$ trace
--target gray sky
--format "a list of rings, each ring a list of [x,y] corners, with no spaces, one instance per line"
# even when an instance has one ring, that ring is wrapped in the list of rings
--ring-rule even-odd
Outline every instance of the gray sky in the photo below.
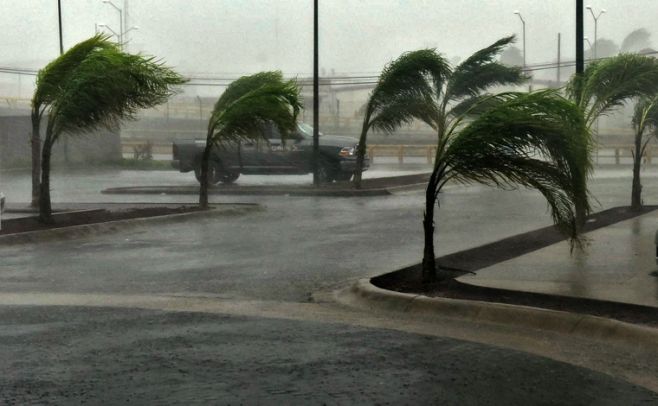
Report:
[[[521,48],[521,22],[512,12],[519,9],[527,24],[527,64],[546,62],[556,59],[556,33],[562,32],[563,58],[574,59],[575,0],[526,1],[520,0],[320,0],[321,65],[329,73],[331,69],[344,74],[377,74],[384,64],[403,52],[423,47],[434,47],[450,58],[463,57],[505,35],[516,34]],[[312,69],[312,0],[111,0],[128,13],[128,26],[137,25],[140,29],[129,34],[129,49],[157,56],[186,74],[232,77],[267,69],[280,69],[289,75],[309,75]],[[4,29],[0,41],[0,66],[37,69],[58,55],[57,17],[57,0],[1,0],[0,24]],[[658,0],[590,0],[595,10],[608,9],[599,22],[599,36],[611,39],[618,43],[633,29],[644,27],[651,31],[658,17]],[[65,48],[92,35],[97,22],[109,24],[114,30],[119,31],[119,15],[115,9],[99,0],[62,0]],[[594,37],[592,19],[586,9],[586,36]],[[658,39],[651,38],[655,48]]]

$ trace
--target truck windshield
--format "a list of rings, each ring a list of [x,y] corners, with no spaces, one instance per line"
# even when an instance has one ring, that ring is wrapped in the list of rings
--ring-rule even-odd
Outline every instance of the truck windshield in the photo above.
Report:
[[[298,129],[301,134],[305,137],[312,138],[313,136],[313,128],[311,125],[304,123],[298,123]],[[320,131],[319,135],[322,136],[322,134]]]

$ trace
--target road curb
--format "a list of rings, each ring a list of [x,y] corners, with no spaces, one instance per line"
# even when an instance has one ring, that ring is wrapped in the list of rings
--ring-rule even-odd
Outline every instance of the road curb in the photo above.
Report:
[[[235,195],[272,196],[296,196],[303,197],[308,196],[331,197],[342,197],[383,196],[392,194],[386,188],[366,189],[341,189],[337,190],[327,189],[314,189],[308,188],[304,189],[286,188],[232,188],[218,189],[212,188],[207,192],[211,195]],[[198,189],[160,186],[161,187],[121,187],[104,189],[100,192],[103,194],[126,194],[131,195],[135,194],[198,195]]]
[[[255,204],[241,204],[237,205],[231,204],[230,207],[216,207],[206,211],[198,211],[187,213],[180,213],[157,216],[118,220],[99,223],[87,224],[43,230],[4,235],[0,236],[0,246],[44,242],[59,240],[73,239],[103,233],[103,234],[140,226],[155,224],[164,224],[188,221],[190,219],[205,217],[209,218],[236,215],[240,215],[251,212],[264,210],[262,206]]]
[[[375,286],[367,279],[361,279],[350,287],[335,292],[334,297],[338,302],[349,306],[377,312],[393,312],[413,315],[425,319],[465,319],[469,321],[511,325],[549,331],[603,341],[612,341],[635,345],[644,349],[658,352],[658,329],[595,316],[523,306],[468,300],[441,298],[431,298],[426,296],[409,294],[382,289]]]

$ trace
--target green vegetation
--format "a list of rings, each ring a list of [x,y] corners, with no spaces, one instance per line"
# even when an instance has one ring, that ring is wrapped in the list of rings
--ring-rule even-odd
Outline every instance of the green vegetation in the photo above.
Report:
[[[296,120],[301,107],[300,89],[293,80],[285,81],[280,71],[264,72],[242,77],[230,84],[215,104],[208,124],[206,142],[202,157],[199,203],[200,207],[208,208],[209,159],[213,145],[236,144],[244,140],[252,140],[263,136],[263,128],[268,123],[272,123],[278,127],[284,140],[296,127]]]
[[[116,128],[121,121],[133,118],[138,109],[151,107],[165,102],[173,92],[173,86],[184,83],[183,77],[151,58],[123,53],[116,44],[109,42],[107,37],[98,35],[76,46],[49,64],[39,72],[34,100],[40,117],[45,110],[48,114],[46,134],[41,153],[41,174],[39,196],[40,219],[44,222],[52,222],[52,213],[50,195],[50,159],[53,144],[63,135],[72,135],[95,130],[102,127],[110,129]]]
[[[584,116],[587,125],[590,129],[596,119],[634,99],[638,98],[642,99],[636,108],[633,123],[635,131],[633,177],[633,187],[631,205],[635,210],[639,210],[641,206],[641,196],[640,169],[641,159],[647,144],[648,140],[643,141],[645,130],[649,130],[654,125],[652,119],[654,112],[651,100],[655,98],[658,93],[658,60],[647,56],[635,54],[622,54],[590,64],[581,76],[574,76],[567,87],[567,96],[576,103]]]
[[[513,37],[506,37],[478,51],[454,68],[432,49],[404,55],[385,70],[378,87],[384,87],[391,96],[388,100],[399,101],[407,107],[402,110],[379,108],[376,119],[386,124],[381,127],[389,132],[412,119],[420,119],[437,131],[437,148],[433,169],[426,191],[425,213],[423,222],[425,241],[422,266],[424,282],[429,283],[446,276],[436,266],[434,240],[434,212],[439,194],[446,182],[478,183],[510,189],[519,185],[537,189],[546,198],[555,223],[576,242],[578,242],[577,212],[587,213],[589,209],[586,181],[591,168],[590,155],[590,135],[581,111],[575,104],[551,90],[528,93],[511,92],[496,94],[486,93],[497,86],[522,84],[526,78],[518,67],[506,66],[496,61],[500,52],[513,41]],[[371,127],[378,128],[368,123],[374,114],[364,120],[364,133]],[[387,80],[390,71],[401,72],[394,80]],[[361,142],[359,154],[365,153],[365,146]],[[378,89],[374,90],[369,106],[376,97]]]

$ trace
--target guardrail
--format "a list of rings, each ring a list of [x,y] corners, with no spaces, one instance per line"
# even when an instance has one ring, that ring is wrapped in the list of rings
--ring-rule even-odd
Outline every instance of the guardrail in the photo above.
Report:
[[[398,164],[403,164],[406,158],[416,158],[414,162],[418,162],[418,158],[422,158],[427,164],[432,164],[436,153],[436,145],[415,145],[411,144],[399,145],[373,144],[368,146],[367,150],[372,164],[382,157],[391,158],[397,158]],[[152,141],[145,139],[132,139],[128,140],[122,140],[122,151],[124,155],[132,155],[136,158],[143,157],[147,154],[158,155],[164,155],[171,154],[172,150],[172,146],[171,142]],[[594,153],[594,161],[598,164],[612,164],[619,165],[631,159],[633,155],[634,146],[630,144],[617,144],[615,145],[602,145]],[[648,165],[652,164],[655,153],[654,149],[658,147],[654,145],[649,145],[646,149],[643,158],[643,163]]]

